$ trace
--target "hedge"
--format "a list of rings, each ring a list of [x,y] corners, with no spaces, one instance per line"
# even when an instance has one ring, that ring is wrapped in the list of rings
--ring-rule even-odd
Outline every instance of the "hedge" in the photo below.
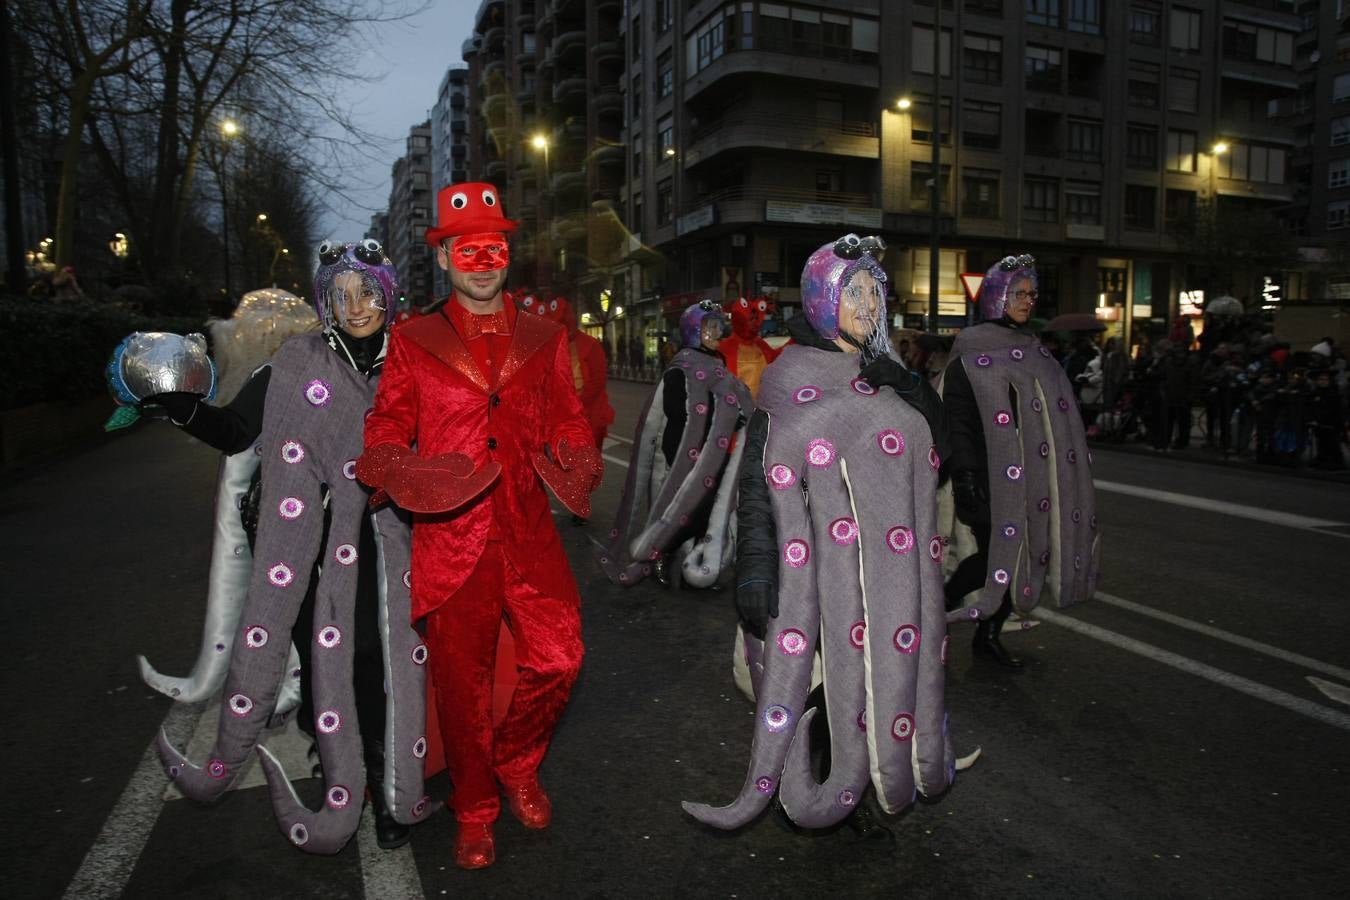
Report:
[[[179,333],[204,332],[204,319],[198,317],[146,316],[119,306],[89,302],[70,304],[0,296],[0,332],[7,346],[0,355],[0,384],[4,387],[0,409],[12,409],[46,401],[81,400],[106,389],[104,369],[115,346],[132,331],[170,331]]]

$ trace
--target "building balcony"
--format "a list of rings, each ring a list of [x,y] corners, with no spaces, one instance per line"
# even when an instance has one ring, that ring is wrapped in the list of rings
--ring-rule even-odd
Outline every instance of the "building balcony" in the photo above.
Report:
[[[581,171],[562,171],[553,173],[550,179],[550,192],[556,198],[572,197],[577,198],[584,192],[586,184],[586,174]]]
[[[525,85],[521,85],[515,92],[515,97],[518,104],[527,105],[534,105],[537,99],[537,85],[533,83]]]
[[[485,47],[489,50],[500,49],[504,44],[506,31],[504,27],[500,25],[495,25],[487,29],[483,32],[483,36]]]
[[[599,147],[592,152],[591,159],[597,166],[608,169],[615,169],[622,170],[626,163],[627,149],[625,145],[605,145]]]
[[[499,90],[485,96],[482,100],[480,108],[481,114],[490,121],[494,121],[504,116],[510,104],[505,90]]]
[[[602,40],[591,46],[591,54],[596,60],[599,65],[616,64],[622,64],[624,57],[624,44],[618,40]]]
[[[497,58],[486,61],[482,67],[480,77],[480,84],[489,84],[496,80],[505,79],[506,73],[506,62],[504,58]]]
[[[482,31],[489,27],[489,23],[494,21],[492,13],[496,11],[496,20],[500,22],[500,17],[504,14],[506,5],[505,0],[482,0],[477,10],[476,25],[476,30]]]
[[[880,230],[882,226],[882,212],[875,195],[863,193],[831,192],[753,185],[744,185],[711,192],[690,202],[677,219],[680,235],[715,225],[738,225],[770,222],[811,225],[840,225]]]
[[[583,29],[561,31],[553,40],[551,44],[552,53],[564,64],[570,64],[577,61],[583,61],[587,44],[586,33]]]
[[[503,178],[506,176],[508,168],[506,160],[500,159],[494,159],[487,162],[484,167],[484,174],[488,179]]]
[[[563,148],[584,141],[586,137],[586,128],[584,119],[573,117],[553,129],[552,136],[552,143],[555,148]]]
[[[1299,83],[1297,75],[1290,67],[1265,62],[1225,58],[1221,61],[1221,74],[1223,78],[1274,87],[1294,92],[1299,91]]]
[[[708,90],[722,80],[732,76],[758,75],[811,80],[835,85],[847,84],[864,89],[876,89],[879,85],[879,68],[874,54],[859,54],[841,59],[796,55],[785,47],[780,53],[777,49],[741,50],[727,53],[700,71],[687,77],[685,83],[685,97],[687,101]]]
[[[613,15],[621,13],[622,9],[622,5],[621,0],[595,0],[591,4],[600,15]]]
[[[623,112],[623,96],[616,87],[606,86],[601,88],[591,96],[591,109],[598,114],[606,115],[611,114],[622,116]]]
[[[583,77],[572,77],[559,80],[554,86],[552,96],[555,103],[562,105],[575,104],[585,100],[587,93],[587,80]]]
[[[517,29],[530,29],[534,27],[536,19],[536,10],[532,7],[519,10],[514,18],[514,24]]]
[[[683,155],[686,167],[703,163],[715,156],[730,150],[752,148],[816,153],[877,160],[879,153],[879,140],[874,124],[865,122],[824,123],[810,116],[778,116],[766,113],[737,114],[733,110],[720,120],[701,126]]]

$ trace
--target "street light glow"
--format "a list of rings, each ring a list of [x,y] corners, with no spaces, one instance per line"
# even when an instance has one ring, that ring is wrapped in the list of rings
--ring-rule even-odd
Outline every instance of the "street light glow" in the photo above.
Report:
[[[901,110],[907,110],[911,107],[912,103],[911,99],[908,97],[901,97],[896,104],[897,108]]]
[[[235,120],[227,118],[222,121],[221,128],[223,134],[227,137],[234,137],[241,131],[240,127]]]
[[[540,133],[541,134],[535,134],[531,139],[531,144],[535,150],[544,150],[548,148],[549,144],[548,138],[544,134]]]
[[[266,222],[268,218],[267,213],[258,213],[257,216],[257,222]]]
[[[669,146],[664,149],[664,155],[668,158],[673,158],[676,154],[676,150],[673,146]]]
[[[1229,150],[1229,145],[1225,142],[1220,141],[1214,144],[1211,149],[1212,154],[1217,155],[1221,155],[1225,153]]]

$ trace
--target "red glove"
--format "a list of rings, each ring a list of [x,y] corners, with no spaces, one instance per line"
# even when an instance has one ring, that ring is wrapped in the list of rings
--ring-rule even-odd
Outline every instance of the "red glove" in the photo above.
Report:
[[[417,513],[438,513],[451,511],[475,499],[490,487],[501,473],[500,463],[491,462],[476,470],[470,458],[461,453],[448,453],[425,459],[398,445],[386,444],[369,449],[357,462],[357,476],[363,483],[380,489],[371,502],[375,502],[384,491],[400,508]]]
[[[558,443],[555,453],[551,454],[547,445],[532,457],[536,471],[562,504],[572,513],[584,519],[591,516],[590,493],[598,487],[603,476],[603,464],[598,449],[589,445],[574,448],[563,438]]]

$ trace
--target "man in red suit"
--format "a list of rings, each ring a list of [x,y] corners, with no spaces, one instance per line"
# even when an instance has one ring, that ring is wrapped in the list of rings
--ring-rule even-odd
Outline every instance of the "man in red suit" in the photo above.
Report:
[[[518,303],[523,311],[540,315],[565,327],[569,338],[571,367],[573,382],[580,399],[583,410],[591,426],[596,446],[602,450],[609,425],[613,423],[615,414],[607,395],[607,359],[604,348],[599,340],[579,330],[575,314],[567,297],[554,297],[546,300],[536,294],[525,294]]]
[[[454,849],[458,866],[481,869],[496,858],[492,827],[500,808],[498,782],[504,787],[510,809],[530,829],[548,826],[552,808],[536,774],[582,661],[579,595],[552,518],[544,482],[575,515],[589,515],[589,494],[599,483],[602,465],[572,383],[572,371],[565,329],[538,316],[522,315],[502,296],[509,258],[508,234],[516,224],[504,218],[494,185],[469,182],[445,187],[438,197],[438,225],[426,234],[455,290],[439,312],[403,322],[393,331],[382,380],[366,422],[365,451],[356,469],[359,478],[414,514],[411,584],[414,620],[422,619],[453,792],[451,803],[459,825]],[[494,729],[492,722],[493,673],[499,628],[504,621],[513,634],[519,679],[506,715]],[[465,484],[499,476],[486,492],[465,503]]]

